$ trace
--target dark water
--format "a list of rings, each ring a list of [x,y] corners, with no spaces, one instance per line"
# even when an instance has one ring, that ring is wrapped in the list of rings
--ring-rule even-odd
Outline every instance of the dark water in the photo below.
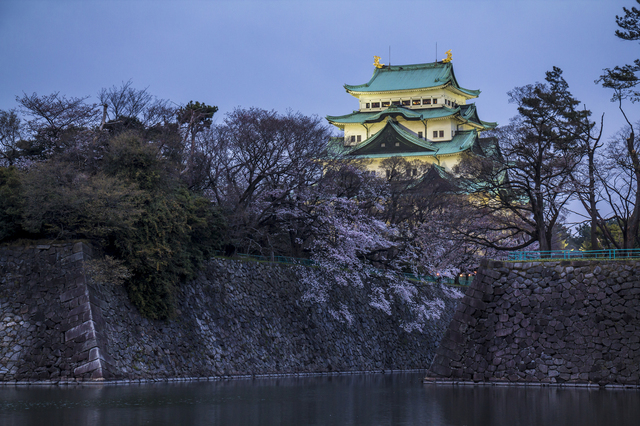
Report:
[[[116,426],[139,425],[441,425],[640,425],[640,392],[635,390],[613,391],[510,387],[447,387],[421,384],[422,374],[397,374],[243,380],[224,382],[171,383],[122,386],[49,387],[0,387],[0,425],[112,425]]]

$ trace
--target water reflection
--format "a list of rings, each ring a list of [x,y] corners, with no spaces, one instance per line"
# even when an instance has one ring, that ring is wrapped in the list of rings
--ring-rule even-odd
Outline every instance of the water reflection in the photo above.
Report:
[[[603,424],[640,425],[640,391],[608,391],[543,388],[439,387],[421,384],[422,374],[400,374],[242,380],[225,382],[170,383],[125,386],[41,387],[0,388],[0,425],[7,425],[240,425],[477,425],[599,425]]]

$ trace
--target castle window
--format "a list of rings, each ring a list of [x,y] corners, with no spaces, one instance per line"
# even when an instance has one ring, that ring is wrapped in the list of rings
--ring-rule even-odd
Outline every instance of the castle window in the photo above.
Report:
[[[423,105],[430,105],[431,103],[431,99],[423,99]]]
[[[439,132],[439,137],[444,137],[444,132],[445,131],[441,130]]]
[[[399,106],[401,105],[400,101],[394,101],[391,103],[395,106]]]
[[[395,144],[396,147],[399,147],[400,145],[399,141],[398,143],[397,141]]]
[[[382,102],[382,107],[388,107],[390,106],[390,102],[388,101],[384,102]]]
[[[380,106],[380,102],[373,102],[372,104],[372,108],[379,108]]]
[[[361,142],[361,135],[357,135],[357,142]]]
[[[408,100],[403,100],[402,103],[403,106],[408,106],[410,105],[410,101]]]
[[[366,103],[366,107],[367,109],[370,108],[370,103]]]
[[[355,142],[356,140],[356,136],[354,135],[353,134],[350,138],[350,142]]]
[[[379,146],[384,147],[387,145],[385,143],[380,143],[382,144]]]
[[[412,100],[412,105],[421,105],[421,100],[417,99],[418,100]]]
[[[423,138],[423,132],[418,132],[418,138],[421,139]]]
[[[417,169],[413,168],[415,169],[412,169],[412,176],[417,176]]]
[[[438,137],[438,131],[433,131],[433,137],[436,138]]]
[[[436,97],[435,99],[434,97],[433,102],[434,105],[438,103],[438,99]]]

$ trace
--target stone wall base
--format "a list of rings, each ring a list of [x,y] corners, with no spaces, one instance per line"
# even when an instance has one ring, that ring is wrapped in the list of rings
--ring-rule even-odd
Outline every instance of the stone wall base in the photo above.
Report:
[[[486,261],[458,306],[429,370],[428,377],[473,382],[568,384],[589,384],[625,386],[636,386],[640,384],[640,261],[575,261],[514,263]]]
[[[197,279],[181,286],[177,295],[178,317],[170,321],[153,321],[142,317],[129,301],[124,287],[105,284],[92,285],[85,274],[84,263],[91,258],[91,248],[82,243],[69,245],[42,245],[30,247],[0,249],[0,381],[12,383],[50,383],[71,384],[84,381],[117,383],[157,380],[268,375],[303,374],[421,369],[429,365],[458,302],[438,285],[421,289],[429,299],[440,298],[446,302],[439,319],[432,320],[422,332],[405,332],[401,326],[411,320],[411,313],[401,304],[394,305],[391,316],[371,307],[367,289],[338,288],[337,300],[342,300],[354,318],[351,324],[337,320],[331,315],[331,307],[305,301],[298,267],[215,259],[209,261]]]

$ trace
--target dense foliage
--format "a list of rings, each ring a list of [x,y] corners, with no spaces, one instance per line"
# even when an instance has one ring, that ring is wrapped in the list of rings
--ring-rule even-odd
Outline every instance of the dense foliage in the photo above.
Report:
[[[273,256],[280,255],[313,259],[317,267],[303,278],[307,298],[330,305],[336,319],[353,320],[332,291],[332,285],[370,286],[371,304],[389,313],[394,302],[410,308],[416,320],[405,325],[405,330],[421,329],[427,319],[438,315],[439,301],[424,300],[415,282],[406,280],[401,273],[454,277],[473,272],[481,256],[495,256],[500,250],[578,248],[636,248],[640,223],[640,168],[638,131],[627,117],[622,101],[637,101],[639,62],[606,70],[599,82],[612,90],[629,125],[601,154],[602,118],[599,127],[570,91],[559,67],[547,72],[545,82],[518,87],[509,94],[519,113],[507,124],[477,144],[453,175],[438,167],[395,157],[383,161],[384,174],[370,174],[366,162],[330,157],[325,150],[331,131],[321,119],[291,112],[285,114],[254,108],[233,110],[216,126],[212,124],[217,107],[194,101],[179,108],[133,87],[130,81],[99,91],[100,106],[56,93],[44,96],[22,94],[16,110],[0,111],[0,242],[19,238],[86,239],[112,257],[106,264],[118,265],[117,280],[125,283],[132,301],[148,318],[170,318],[175,314],[174,295],[181,281],[194,277],[202,261],[217,251]],[[618,18],[619,38],[638,41],[640,12],[634,7]],[[563,223],[570,201],[579,200],[588,214],[574,237]]]
[[[100,121],[99,108],[81,99],[68,99],[58,94],[46,96],[28,95],[18,98],[24,122],[14,110],[2,116],[15,118],[4,122],[20,137],[11,139],[0,172],[0,242],[24,237],[50,240],[87,239],[97,248],[120,259],[128,270],[126,284],[131,299],[143,314],[154,319],[170,318],[175,314],[174,295],[179,282],[194,277],[202,262],[221,246],[224,220],[210,200],[189,189],[183,174],[186,152],[176,115],[162,102],[125,84],[122,88],[114,88],[101,92],[105,99],[105,113]],[[125,91],[119,98],[116,91]]]

